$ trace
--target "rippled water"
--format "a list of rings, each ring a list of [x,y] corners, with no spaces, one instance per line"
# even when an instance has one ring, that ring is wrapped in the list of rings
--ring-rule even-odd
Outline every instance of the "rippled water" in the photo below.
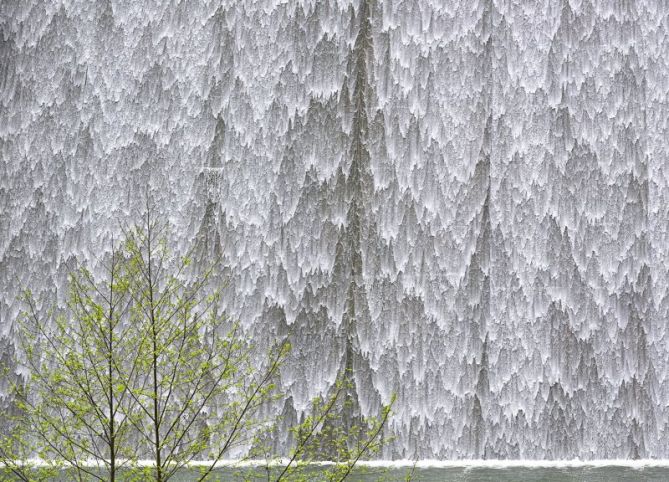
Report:
[[[651,463],[624,462],[619,465],[602,463],[591,465],[556,464],[551,466],[542,466],[532,462],[525,466],[519,463],[506,464],[503,462],[499,465],[487,463],[483,465],[469,464],[458,465],[445,463],[440,466],[385,466],[378,464],[357,467],[348,480],[357,482],[398,481],[406,481],[411,476],[411,481],[430,482],[621,482],[632,481],[665,482],[669,480],[669,464],[655,465]],[[278,473],[276,467],[268,469],[261,467],[222,468],[216,470],[208,480],[226,482],[260,482],[274,479]],[[175,476],[174,482],[187,482],[195,478],[195,469],[184,469]],[[320,475],[320,469],[316,467],[309,472],[309,480],[317,481],[324,480]],[[72,478],[65,472],[59,480],[66,481]]]
[[[361,482],[384,481],[404,481],[408,475],[412,475],[412,481],[429,482],[617,482],[640,481],[664,482],[669,481],[669,468],[653,466],[636,467],[608,465],[594,467],[590,466],[576,467],[478,467],[474,466],[462,467],[443,467],[421,468],[385,468],[362,469],[362,473],[355,474],[350,480]],[[219,473],[214,480],[229,481],[241,481],[249,477],[250,472],[244,472],[234,476]],[[254,477],[249,480],[258,481],[267,480],[266,473],[257,470]],[[317,470],[313,474],[313,481],[319,480]],[[181,480],[186,481],[190,478],[185,474]]]

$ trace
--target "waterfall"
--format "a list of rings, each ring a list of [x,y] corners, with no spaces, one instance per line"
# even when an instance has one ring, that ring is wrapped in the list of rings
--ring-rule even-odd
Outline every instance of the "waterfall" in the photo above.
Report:
[[[669,458],[669,78],[669,4],[660,0],[547,0],[539,3],[520,0],[58,0],[3,0],[0,7],[0,361],[10,359],[20,286],[28,286],[57,304],[63,301],[69,267],[75,259],[96,269],[122,223],[131,222],[142,207],[147,185],[161,214],[174,226],[174,245],[183,250],[195,243],[203,256],[221,255],[225,310],[259,343],[289,335],[294,350],[281,375],[285,413],[300,414],[315,395],[327,392],[343,369],[353,369],[356,410],[369,415],[397,394],[383,458],[478,459]]]

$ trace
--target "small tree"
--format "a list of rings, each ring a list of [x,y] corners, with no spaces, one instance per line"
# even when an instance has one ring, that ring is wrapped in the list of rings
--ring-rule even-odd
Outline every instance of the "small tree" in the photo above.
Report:
[[[21,408],[25,406],[26,392],[26,386],[21,375],[17,374],[14,353],[14,346],[10,344],[5,349],[0,371],[0,384],[3,388],[3,394],[0,400],[0,426],[3,430],[0,434],[0,481],[13,481],[34,482],[48,480],[55,475],[55,467],[39,467],[28,461],[34,452],[34,447],[31,442],[32,434],[25,422],[25,411]]]
[[[291,429],[295,442],[289,458],[275,480],[308,481],[314,478],[313,463],[324,459],[324,454],[332,463],[318,472],[318,479],[330,482],[339,482],[348,478],[360,460],[378,454],[387,441],[382,435],[391,411],[391,407],[394,402],[394,396],[389,405],[383,406],[378,417],[360,418],[359,422],[352,424],[347,423],[345,414],[351,409],[352,401],[349,396],[353,385],[351,372],[345,371],[336,381],[330,395],[325,398],[319,397],[313,399],[310,412],[301,423]]]
[[[26,307],[19,321],[18,344],[23,355],[22,360],[30,374],[28,384],[12,384],[13,402],[16,415],[0,444],[0,451],[13,454],[6,463],[16,476],[24,480],[39,478],[45,473],[50,474],[64,462],[78,479],[115,480],[120,467],[135,457],[128,439],[129,429],[127,414],[132,413],[134,404],[117,370],[127,356],[126,348],[122,343],[127,331],[127,317],[129,300],[126,281],[121,272],[121,254],[112,243],[112,252],[108,263],[103,265],[104,281],[95,280],[90,272],[83,268],[76,269],[69,275],[69,290],[66,308],[61,314],[52,310],[42,311],[30,290],[25,290],[21,298]],[[25,463],[28,456],[37,456],[46,467],[38,467]],[[90,461],[95,461],[107,474],[100,473]]]
[[[23,293],[26,309],[21,317],[17,361],[23,361],[31,376],[26,384],[12,383],[12,413],[7,415],[0,438],[0,473],[26,481],[44,480],[65,467],[79,480],[114,480],[139,477],[164,482],[198,458],[205,461],[195,479],[207,480],[222,459],[257,447],[278,420],[260,408],[279,397],[274,380],[291,347],[286,341],[277,344],[263,357],[244,336],[241,327],[219,312],[220,291],[215,285],[216,263],[203,267],[191,262],[191,256],[177,257],[167,247],[167,223],[154,219],[148,204],[142,223],[124,230],[125,238],[121,247],[112,244],[112,252],[100,281],[84,268],[76,269],[69,277],[69,297],[64,311],[44,310],[28,290]],[[288,461],[279,465],[274,480],[305,480],[306,466],[326,453],[335,454],[336,464],[320,474],[328,480],[345,480],[361,458],[377,453],[383,443],[382,432],[389,415],[389,407],[383,407],[380,417],[343,424],[340,418],[349,398],[350,376],[347,372],[327,398],[313,400],[311,414],[292,431],[296,443]],[[148,469],[139,468],[138,458],[148,458],[152,461]],[[26,462],[35,455],[42,461],[39,467]]]
[[[129,291],[133,301],[132,320],[133,334],[127,341],[135,353],[132,375],[126,382],[132,397],[140,408],[133,420],[134,427],[148,448],[148,452],[154,462],[153,475],[156,481],[164,482],[198,456],[208,461],[198,480],[205,479],[221,459],[239,445],[251,442],[255,429],[269,420],[256,418],[259,408],[275,397],[274,379],[289,350],[289,345],[284,343],[273,349],[267,360],[258,362],[251,345],[245,342],[239,326],[217,311],[220,291],[209,289],[215,264],[199,272],[192,272],[190,256],[176,257],[166,248],[166,223],[151,218],[151,209],[147,209],[143,224],[126,230],[126,245]]]

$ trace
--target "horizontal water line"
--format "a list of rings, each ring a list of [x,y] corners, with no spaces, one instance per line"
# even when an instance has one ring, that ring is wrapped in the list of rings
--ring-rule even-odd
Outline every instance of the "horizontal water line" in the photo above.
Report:
[[[586,460],[577,459],[565,460],[538,460],[534,459],[498,460],[463,459],[455,460],[433,460],[429,459],[417,460],[401,459],[403,460],[375,460],[359,461],[355,464],[360,467],[381,468],[398,468],[415,467],[423,469],[432,468],[489,468],[493,469],[520,468],[571,468],[594,467],[622,467],[629,468],[664,467],[669,468],[669,459],[639,459],[635,460],[619,459],[608,459]],[[281,466],[287,465],[289,459],[267,459],[240,459],[220,460],[214,466],[219,469],[226,468]],[[116,462],[120,465],[140,467],[151,467],[155,465],[155,460],[139,460],[132,463],[126,460]],[[23,461],[18,461],[14,464],[38,467],[51,466],[55,463],[48,463],[41,459],[30,459]],[[210,467],[213,461],[201,460],[185,463],[184,468]],[[79,466],[104,468],[107,464],[101,460],[97,461],[93,460],[79,464]],[[339,462],[327,461],[311,461],[307,465],[318,466],[329,466],[346,463],[346,461]],[[66,468],[72,465],[63,461],[62,467]],[[8,463],[0,462],[0,468],[6,467]]]

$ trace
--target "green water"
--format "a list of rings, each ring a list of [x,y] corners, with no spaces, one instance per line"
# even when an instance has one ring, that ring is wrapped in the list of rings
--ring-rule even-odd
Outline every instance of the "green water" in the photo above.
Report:
[[[575,482],[589,482],[646,481],[669,482],[669,468],[663,467],[654,467],[634,468],[609,466],[607,467],[580,467],[556,468],[552,467],[504,468],[490,468],[486,467],[478,468],[431,468],[416,470],[412,481],[437,482],[463,481],[470,482],[519,482],[523,481],[542,482],[560,482],[564,481]],[[407,470],[387,472],[388,480],[404,480],[402,476]],[[362,480],[375,480],[371,478]]]
[[[413,471],[411,480],[423,482],[530,482],[601,482],[646,481],[669,482],[669,467],[629,467],[613,466],[581,467],[507,467],[503,468],[481,467],[461,467],[417,468]],[[389,482],[407,480],[407,475],[412,472],[411,468],[365,468],[360,469],[347,480],[358,482],[384,481]],[[235,482],[249,481],[259,482],[268,480],[267,470],[257,468],[245,469],[225,469],[217,470],[208,481]],[[196,478],[193,470],[183,470],[171,480],[175,482],[186,482]],[[319,471],[316,467],[309,475],[310,480],[316,482],[323,479],[319,475]],[[63,481],[74,480],[71,474],[63,473],[56,480]],[[0,480],[6,480],[1,475],[7,475],[0,472]],[[271,476],[276,469],[272,469],[269,480],[273,480]]]
[[[597,467],[565,467],[561,468],[551,467],[517,467],[501,468],[479,467],[418,468],[413,471],[412,481],[429,482],[560,482],[613,482],[638,481],[669,482],[669,467],[644,467],[636,468],[617,466],[599,466]],[[410,468],[390,469],[365,468],[363,474],[358,473],[349,479],[353,481],[360,482],[385,481],[404,481],[411,470]],[[213,480],[230,481],[230,482],[244,480],[244,477],[233,477],[217,474],[220,478]],[[247,480],[259,481],[267,480],[266,475],[256,471],[256,477]],[[313,481],[319,481],[318,473],[313,473]],[[188,478],[180,479],[185,482]]]

